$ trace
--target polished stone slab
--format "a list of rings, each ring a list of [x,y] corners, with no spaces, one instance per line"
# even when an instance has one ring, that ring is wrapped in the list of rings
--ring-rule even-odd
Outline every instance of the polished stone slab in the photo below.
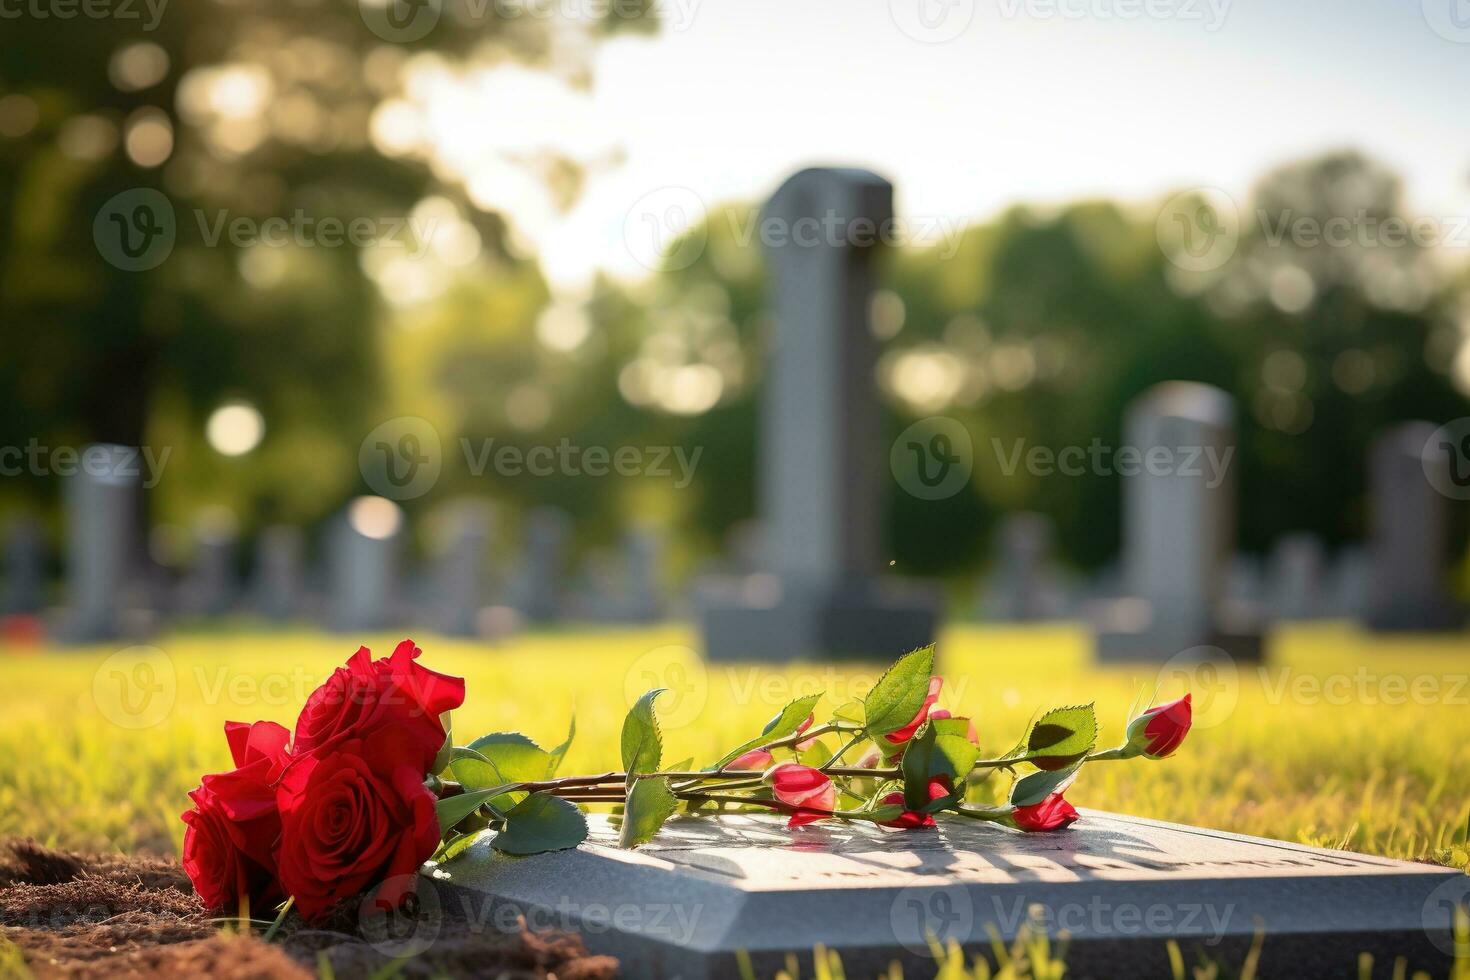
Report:
[[[578,849],[519,859],[498,855],[483,840],[437,872],[443,898],[480,922],[491,909],[523,911],[533,926],[577,929],[593,951],[619,956],[627,976],[691,980],[737,975],[736,951],[747,951],[761,976],[768,976],[795,952],[807,966],[815,944],[840,951],[849,976],[872,976],[895,960],[922,977],[930,933],[976,954],[988,949],[992,931],[1008,941],[1031,919],[1054,937],[1066,932],[1068,977],[1169,976],[1166,939],[1178,940],[1188,965],[1210,958],[1240,967],[1258,927],[1266,931],[1261,976],[1356,977],[1359,953],[1372,953],[1385,971],[1402,955],[1412,967],[1442,975],[1450,961],[1452,908],[1470,900],[1470,878],[1447,869],[1085,810],[1083,820],[1067,831],[1029,835],[988,823],[947,817],[937,830],[904,832],[837,822],[791,831],[773,817],[672,818],[654,842],[635,852],[617,850],[614,818],[594,816],[592,837]]]

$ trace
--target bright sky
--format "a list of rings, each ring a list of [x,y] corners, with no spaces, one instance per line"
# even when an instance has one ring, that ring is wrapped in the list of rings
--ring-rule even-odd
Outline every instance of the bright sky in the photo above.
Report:
[[[1273,165],[1327,149],[1359,146],[1403,174],[1413,208],[1444,217],[1470,214],[1470,132],[1465,125],[1465,93],[1470,90],[1470,0],[749,0],[660,0],[664,27],[658,36],[618,38],[597,53],[592,101],[541,122],[590,146],[621,145],[627,162],[595,178],[572,216],[527,223],[553,281],[570,287],[600,267],[628,277],[646,272],[628,241],[650,200],[658,210],[762,198],[796,167],[821,162],[866,166],[894,180],[902,214],[956,221],[983,218],[1016,201],[1051,202],[1101,195],[1140,202],[1186,186],[1214,185],[1242,199],[1254,178]],[[481,109],[490,126],[497,110]]]

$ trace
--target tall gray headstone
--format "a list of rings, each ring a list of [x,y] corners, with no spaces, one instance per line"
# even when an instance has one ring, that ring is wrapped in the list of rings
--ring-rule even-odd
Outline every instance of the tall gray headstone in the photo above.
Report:
[[[1334,618],[1361,619],[1365,615],[1372,586],[1372,564],[1367,549],[1360,545],[1350,545],[1340,549],[1334,560],[1327,588],[1330,613]]]
[[[1125,619],[1114,618],[1097,632],[1099,659],[1162,661],[1205,647],[1215,647],[1238,659],[1255,660],[1261,657],[1260,637],[1256,624],[1234,620],[1222,600],[1235,542],[1234,428],[1235,412],[1232,398],[1219,388],[1192,382],[1165,382],[1137,397],[1127,413],[1125,443],[1115,460],[1123,479],[1124,565],[1129,608],[1137,613]]]
[[[24,615],[39,612],[45,604],[46,562],[46,542],[40,526],[32,519],[17,519],[6,527],[3,548],[3,590],[0,594],[0,613],[11,615]]]
[[[572,527],[569,516],[563,511],[550,507],[539,507],[531,510],[525,519],[526,531],[519,564],[519,576],[515,583],[514,606],[526,620],[545,622],[559,618],[563,611],[563,598],[566,587],[566,567]]]
[[[400,608],[400,568],[403,532],[402,511],[387,498],[359,498],[335,522],[330,532],[328,546],[329,624],[338,631],[353,632],[386,628],[398,623]]]
[[[1054,619],[1064,614],[1065,598],[1062,587],[1050,564],[1054,535],[1053,523],[1044,514],[1021,512],[1005,516],[995,531],[995,557],[981,596],[982,614],[986,619],[1007,622],[1021,622]]]
[[[113,444],[94,444],[83,448],[77,473],[65,479],[65,538],[67,610],[58,634],[70,642],[87,642],[117,638],[129,633],[128,596],[134,591],[131,579],[139,563],[141,544],[138,527],[140,508],[140,474],[137,450]]]
[[[779,660],[810,656],[888,656],[932,641],[937,613],[931,597],[900,594],[877,578],[880,567],[881,492],[886,468],[874,374],[878,348],[869,321],[880,232],[892,219],[892,186],[871,172],[845,169],[808,169],[793,176],[776,193],[762,215],[775,319],[774,342],[765,378],[758,468],[765,557],[774,582],[763,601],[753,601],[749,589],[725,602],[705,602],[700,613],[706,654],[715,659],[761,658]]]
[[[1331,612],[1326,590],[1326,553],[1321,540],[1313,534],[1300,533],[1284,536],[1273,549],[1268,564],[1268,589],[1271,617],[1285,621],[1300,621],[1324,618]]]
[[[1429,444],[1436,428],[1429,422],[1410,422],[1395,427],[1376,439],[1370,451],[1370,482],[1372,587],[1365,621],[1370,628],[1387,631],[1452,629],[1463,624],[1465,614],[1450,601],[1447,584],[1449,557],[1449,500],[1433,484],[1448,485],[1448,458]],[[1429,470],[1438,468],[1437,481],[1430,481]]]
[[[659,530],[649,527],[633,527],[624,533],[617,554],[592,556],[586,571],[590,589],[580,603],[580,613],[595,621],[633,623],[657,622],[666,615],[666,602],[662,587],[664,536]]]
[[[468,502],[452,506],[441,529],[435,557],[440,629],[447,634],[458,636],[479,636],[482,628],[482,615],[489,601],[489,551],[491,543],[491,516],[485,508]]]
[[[266,618],[279,622],[289,621],[302,614],[306,604],[305,545],[303,531],[298,527],[287,525],[272,525],[261,530],[257,538],[252,590],[255,608]]]

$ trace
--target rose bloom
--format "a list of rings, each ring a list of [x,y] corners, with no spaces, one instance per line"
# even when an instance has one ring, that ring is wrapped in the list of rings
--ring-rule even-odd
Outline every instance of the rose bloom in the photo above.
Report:
[[[931,709],[937,700],[943,683],[942,677],[932,676],[930,681],[925,700],[913,720],[900,729],[884,735],[884,739],[893,745],[901,745],[908,742],[927,719]]]
[[[279,878],[305,919],[316,920],[338,903],[376,885],[379,899],[395,906],[411,888],[412,877],[435,850],[440,840],[434,794],[425,786],[422,759],[408,726],[379,728],[365,737],[341,740],[316,755],[299,758],[284,773],[277,794],[281,820],[281,844],[277,860]]]
[[[905,809],[903,813],[891,820],[878,822],[880,826],[884,826],[902,829],[934,828],[936,824],[932,814]],[[928,786],[928,794],[931,801],[943,798],[952,792],[952,786],[949,777],[940,775],[930,780]],[[904,793],[897,791],[882,796],[880,803],[884,805],[904,805]]]
[[[763,771],[774,763],[774,756],[768,751],[761,749],[754,749],[741,755],[728,764],[727,768],[732,770],[751,771]]]
[[[196,806],[181,817],[186,824],[181,863],[205,906],[211,909],[237,909],[243,898],[255,908],[268,907],[285,897],[277,883],[274,850],[281,830],[274,785],[289,761],[287,745],[290,733],[280,724],[262,721],[251,724],[227,722],[224,729],[236,768],[229,772],[203,776],[200,787],[188,794]]]
[[[772,786],[776,800],[791,814],[787,827],[797,827],[829,817],[835,809],[837,796],[836,788],[829,776],[814,768],[794,763],[784,763],[771,770],[766,777]]]
[[[1049,831],[1064,828],[1077,821],[1080,816],[1074,807],[1064,799],[1062,793],[1053,793],[1037,804],[1017,808],[1012,815],[1015,822],[1020,829],[1029,832]]]
[[[394,726],[417,757],[420,778],[427,773],[447,737],[439,716],[462,705],[466,691],[463,679],[440,674],[414,662],[422,651],[408,638],[399,644],[390,657],[373,661],[369,650],[363,646],[310,695],[296,722],[293,751],[296,756],[320,752],[343,740],[362,739],[383,727]]]
[[[1130,722],[1127,731],[1129,747],[1137,747],[1145,758],[1161,759],[1169,756],[1178,748],[1189,731],[1192,723],[1192,696],[1187,693],[1182,699],[1148,709]]]

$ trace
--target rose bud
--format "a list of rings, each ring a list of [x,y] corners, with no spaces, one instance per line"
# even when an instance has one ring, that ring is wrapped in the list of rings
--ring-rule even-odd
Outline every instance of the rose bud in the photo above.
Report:
[[[810,750],[817,740],[813,739],[808,739],[796,743],[795,748],[798,752],[804,752]],[[803,722],[797,727],[796,734],[804,733],[813,724],[814,718],[814,714],[809,714]]]
[[[1192,721],[1192,709],[1191,694],[1187,694],[1181,699],[1148,709],[1130,722],[1127,729],[1127,745],[1125,751],[1128,755],[1139,755],[1151,759],[1160,759],[1168,757],[1179,747],[1190,729]]]
[[[837,790],[829,776],[814,768],[794,763],[784,763],[768,770],[765,779],[772,786],[775,798],[790,815],[789,827],[801,826],[830,816],[836,807]]]
[[[754,749],[741,755],[727,765],[727,769],[736,770],[763,771],[773,765],[775,760],[771,752],[761,749]]]
[[[181,863],[206,908],[237,910],[243,898],[255,909],[265,908],[286,897],[277,883],[274,849],[281,830],[274,785],[289,761],[288,748],[289,732],[279,724],[264,721],[253,724],[226,722],[225,731],[236,770],[203,776],[200,787],[189,794],[196,807],[181,816],[186,825]]]
[[[875,747],[868,750],[856,763],[856,767],[872,769],[877,768],[882,761],[882,757],[878,749]]]
[[[414,662],[422,651],[410,640],[401,641],[390,657],[373,661],[369,649],[362,647],[310,695],[296,722],[293,752],[298,755],[320,752],[343,740],[364,738],[384,727],[393,726],[417,755],[420,780],[431,768],[447,737],[439,716],[463,704],[465,693],[464,680],[431,671]]]
[[[343,740],[317,755],[300,758],[286,770],[277,791],[282,827],[277,865],[280,879],[305,919],[316,921],[340,902],[375,886],[378,899],[396,907],[405,883],[433,853],[441,839],[433,794],[424,784],[420,753],[403,726],[379,729],[366,738]]]
[[[1024,831],[1031,832],[1051,831],[1064,828],[1077,821],[1080,816],[1074,807],[1066,801],[1061,793],[1053,793],[1037,804],[1016,808],[1012,814],[1015,824]]]
[[[973,720],[966,719],[968,722],[968,727],[966,735],[967,739],[973,744],[978,746],[978,733]],[[930,721],[934,720],[947,719],[953,717],[949,711],[944,709],[935,709],[930,711],[928,717]]]
[[[908,829],[932,828],[936,826],[933,815],[905,809],[902,814],[891,820],[877,822],[881,826]],[[940,775],[930,779],[928,786],[928,794],[931,801],[948,796],[953,791],[949,776]],[[881,797],[880,803],[884,805],[903,805],[905,795],[899,790]]]
[[[885,734],[883,738],[893,745],[901,745],[909,741],[929,716],[930,710],[937,700],[943,681],[940,676],[933,676],[930,680],[927,694],[924,702],[912,721],[896,731]]]

